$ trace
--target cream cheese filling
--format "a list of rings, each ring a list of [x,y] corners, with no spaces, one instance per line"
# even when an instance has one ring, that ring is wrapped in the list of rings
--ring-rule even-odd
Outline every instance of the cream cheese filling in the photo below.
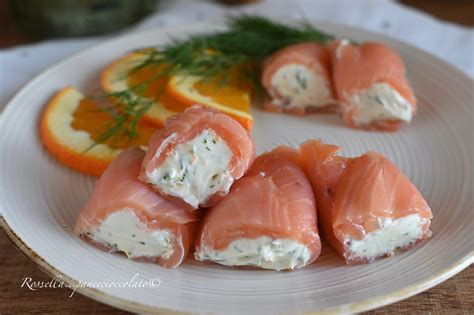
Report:
[[[397,219],[383,218],[379,219],[380,228],[372,233],[368,233],[363,239],[358,240],[346,235],[344,242],[345,246],[351,253],[352,257],[370,258],[385,255],[393,255],[397,249],[405,247],[420,239],[423,235],[423,228],[428,219],[424,219],[417,214],[413,214]]]
[[[273,99],[272,102],[276,105],[285,108],[289,108],[300,107],[304,108],[309,107],[321,107],[333,102],[331,98],[330,84],[324,76],[316,73],[305,66],[300,64],[288,64],[279,68],[273,76],[271,80],[272,89],[270,93]]]
[[[344,39],[340,41],[337,47],[335,52],[336,54],[336,58],[339,59],[341,58],[343,49],[348,45],[349,45],[349,41],[346,39]]]
[[[174,236],[169,230],[161,229],[157,229],[151,230],[142,222],[138,218],[131,209],[126,208],[119,211],[113,212],[104,219],[99,227],[91,230],[86,233],[92,240],[106,245],[116,251],[124,252],[129,258],[142,257],[162,257],[166,259],[170,257],[174,251],[172,244]]]
[[[355,94],[351,97],[350,101],[352,105],[356,110],[353,120],[357,124],[367,124],[375,121],[386,120],[399,120],[407,122],[411,121],[413,112],[413,108],[411,104],[398,93],[395,89],[391,88],[389,84],[385,83],[376,83],[370,88]]]
[[[202,203],[206,201],[209,197],[217,192],[222,192],[227,193],[234,180],[234,179],[228,167],[232,157],[232,152],[226,142],[221,138],[211,129],[205,129],[194,138],[187,142],[177,145],[160,166],[147,174],[148,182],[159,188],[164,193],[181,198],[187,203],[196,208]]]
[[[232,266],[254,266],[266,269],[272,269],[276,270],[300,268],[306,265],[311,257],[311,251],[304,245],[291,239],[277,239],[265,236],[254,239],[243,238],[235,240],[230,243],[228,247],[220,251],[204,247],[195,253],[195,259],[202,261],[209,260],[223,265]]]

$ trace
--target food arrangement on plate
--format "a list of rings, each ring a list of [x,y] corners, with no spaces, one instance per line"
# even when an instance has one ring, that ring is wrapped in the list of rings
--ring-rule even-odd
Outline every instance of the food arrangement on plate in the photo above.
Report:
[[[321,32],[308,24],[293,27],[252,16],[241,16],[231,20],[227,31],[196,36],[172,43],[164,48],[148,48],[129,54],[105,67],[100,80],[105,95],[86,97],[72,87],[63,88],[46,106],[40,124],[40,136],[47,150],[63,164],[86,174],[101,176],[89,200],[78,217],[75,233],[100,249],[110,252],[123,252],[131,259],[155,263],[165,268],[176,268],[190,252],[195,259],[230,266],[249,266],[278,270],[300,268],[316,262],[323,246],[331,246],[349,264],[367,263],[409,248],[430,237],[431,210],[421,194],[411,182],[390,160],[377,152],[367,152],[359,157],[347,158],[337,155],[339,147],[309,138],[296,149],[282,145],[256,157],[250,130],[257,123],[250,113],[251,100],[261,100],[261,109],[282,114],[312,115],[331,114],[339,115],[350,128],[368,129],[374,132],[395,131],[411,121],[416,111],[416,98],[405,77],[404,64],[396,52],[382,43],[356,43]]]

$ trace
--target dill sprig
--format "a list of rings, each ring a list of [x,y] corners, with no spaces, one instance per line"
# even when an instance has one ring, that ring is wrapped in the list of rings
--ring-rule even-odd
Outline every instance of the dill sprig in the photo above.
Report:
[[[119,105],[110,113],[114,119],[113,123],[99,138],[97,142],[102,142],[116,135],[125,135],[134,138],[137,134],[137,123],[143,115],[151,106],[153,102],[135,95],[136,90],[144,88],[152,81],[165,77],[178,75],[183,76],[197,76],[202,81],[218,81],[220,86],[226,84],[236,67],[240,67],[239,78],[248,83],[256,90],[262,90],[260,82],[260,65],[264,59],[276,51],[289,45],[310,41],[323,43],[333,39],[335,37],[317,29],[309,23],[303,22],[295,26],[290,26],[272,21],[260,16],[243,15],[236,17],[230,18],[228,24],[228,30],[210,34],[192,36],[185,40],[174,39],[166,46],[161,49],[155,48],[147,48],[138,51],[145,56],[142,62],[132,69],[129,74],[130,75],[146,67],[156,67],[160,70],[150,79],[126,90],[107,94],[107,96],[112,97]]]
[[[237,36],[233,41],[237,42],[233,48],[239,49],[245,53],[260,61],[264,59],[276,51],[289,45],[312,41],[323,43],[334,39],[334,36],[323,32],[317,29],[309,23],[304,21],[295,26],[291,26],[274,22],[263,17],[244,15],[230,19],[228,26]],[[238,43],[239,39],[238,33],[242,34],[245,41]]]
[[[247,63],[258,64],[274,52],[284,47],[294,44],[311,41],[323,43],[333,39],[333,36],[320,31],[305,21],[294,27],[274,22],[263,17],[244,15],[229,19],[227,31],[210,34],[192,36],[185,40],[174,40],[162,49],[147,49],[139,51],[147,55],[144,61],[135,67],[132,72],[151,65],[155,66],[159,65],[164,67],[160,75],[189,75],[200,76],[204,81],[218,77],[226,78],[228,73],[236,66]]]
[[[119,136],[123,136],[129,139],[133,139],[138,135],[137,128],[138,122],[144,114],[154,103],[152,100],[141,98],[135,93],[141,86],[135,88],[134,91],[130,90],[126,90],[118,92],[108,93],[106,97],[110,99],[114,105],[101,107],[100,109],[106,112],[112,117],[112,121],[105,126],[106,131],[100,134],[99,136],[90,147],[85,150],[87,152],[98,144],[117,137]]]

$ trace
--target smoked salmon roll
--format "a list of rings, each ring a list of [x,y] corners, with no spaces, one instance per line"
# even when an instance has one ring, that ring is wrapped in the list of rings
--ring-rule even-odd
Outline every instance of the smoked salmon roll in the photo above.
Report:
[[[272,55],[264,62],[262,72],[262,83],[267,92],[269,97],[264,103],[263,108],[268,111],[292,113],[295,114],[304,114],[308,112],[334,111],[337,107],[334,99],[331,81],[331,72],[330,53],[328,48],[324,45],[316,43],[303,43],[286,47],[278,51]]]
[[[75,228],[75,233],[98,248],[108,252],[123,252],[132,260],[155,263],[165,268],[174,268],[181,264],[193,243],[198,219],[197,215],[175,205],[164,199],[148,186],[137,179],[145,153],[136,147],[122,151],[112,162],[98,181],[90,198],[78,217]]]
[[[384,256],[390,256],[399,251],[408,249],[417,243],[431,236],[430,224],[432,217],[431,209],[421,194],[405,175],[390,161],[379,153],[369,152],[357,158],[347,158],[335,155],[339,150],[338,146],[324,144],[316,140],[311,140],[301,144],[301,151],[304,167],[313,186],[318,205],[318,214],[324,237],[329,243],[345,260],[347,264],[367,263]]]
[[[343,118],[348,125],[354,128],[383,130],[388,131],[396,131],[402,125],[410,122],[416,111],[416,100],[414,94],[405,77],[405,67],[401,58],[393,49],[381,43],[368,42],[358,46],[352,44],[346,40],[338,40],[331,44],[331,55],[333,71],[333,79],[334,87],[341,110]]]
[[[183,112],[166,120],[164,128],[160,130],[152,136],[147,153],[143,161],[140,179],[151,186],[163,196],[176,203],[192,209],[200,207],[209,207],[214,205],[227,194],[234,181],[244,175],[252,163],[255,157],[255,151],[252,139],[246,130],[237,121],[223,113],[211,108],[194,105]]]
[[[208,210],[198,232],[196,244],[195,259],[202,261],[209,261],[228,266],[251,266],[276,270],[300,268],[313,262],[320,255],[321,245],[317,227],[316,206],[311,186],[301,167],[299,150],[281,146],[257,158],[247,175],[234,184],[229,195],[216,206]]]

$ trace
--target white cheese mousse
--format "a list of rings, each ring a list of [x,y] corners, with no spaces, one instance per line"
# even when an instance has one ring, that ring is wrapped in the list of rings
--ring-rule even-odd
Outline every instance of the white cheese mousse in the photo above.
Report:
[[[272,103],[285,109],[313,107],[316,108],[325,106],[333,102],[331,95],[330,84],[325,76],[321,75],[301,64],[288,64],[279,68],[273,76],[271,80],[272,89],[269,91],[272,98]]]
[[[358,125],[365,125],[376,121],[391,120],[398,120],[406,122],[410,122],[413,115],[413,106],[394,89],[388,83],[376,83],[369,88],[353,95],[350,99],[352,106],[352,108],[355,112],[353,119],[354,123]]]
[[[232,241],[224,250],[217,251],[217,250],[206,248],[199,249],[195,254],[196,259],[202,261],[212,261],[219,264],[230,266],[255,266],[260,268],[277,270],[301,268],[306,265],[311,257],[311,251],[304,245],[291,239],[277,239],[265,236],[254,239],[243,238]]]
[[[346,236],[344,243],[346,253],[350,253],[350,259],[361,258],[370,260],[382,256],[392,256],[397,250],[411,245],[422,238],[424,233],[424,227],[429,223],[430,219],[425,219],[416,214],[412,214],[395,220],[388,218],[379,218],[379,224],[380,228],[372,233],[368,233],[363,239],[359,240]]]
[[[336,54],[336,58],[340,59],[342,56],[342,52],[343,54],[344,47],[348,46],[351,43],[346,39],[344,39],[340,41],[337,47],[335,52]]]
[[[151,172],[146,174],[147,181],[166,194],[178,197],[182,199],[194,208],[198,208],[200,204],[205,202],[209,197],[218,192],[222,192],[227,193],[234,180],[229,168],[229,164],[232,158],[232,152],[226,142],[221,138],[211,129],[205,129],[194,138],[187,142],[177,145],[160,166]]]
[[[157,229],[151,230],[142,222],[138,218],[131,209],[124,209],[112,213],[106,217],[98,228],[93,229],[86,233],[89,238],[94,241],[105,245],[114,251],[124,252],[129,258],[146,257],[161,257],[167,259],[172,255],[174,251],[172,243],[174,237],[172,233],[168,230]]]

